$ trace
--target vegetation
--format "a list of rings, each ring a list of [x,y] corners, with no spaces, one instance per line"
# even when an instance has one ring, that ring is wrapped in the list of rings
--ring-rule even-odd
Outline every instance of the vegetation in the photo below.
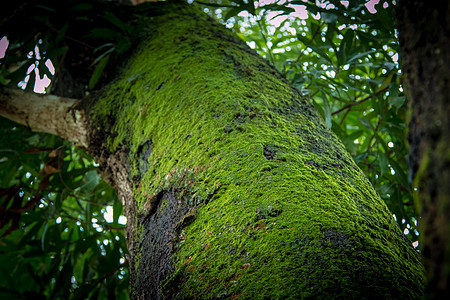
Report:
[[[297,1],[268,3],[217,0],[208,2],[197,1],[205,10],[234,30],[254,49],[268,60],[318,109],[326,123],[340,138],[355,161],[364,172],[393,213],[400,227],[413,242],[417,242],[416,217],[413,206],[411,184],[408,177],[406,137],[406,103],[401,86],[401,74],[398,63],[398,45],[392,20],[394,3],[388,1],[378,4],[376,15],[369,12],[364,1],[350,1],[347,5],[335,0],[322,3]],[[0,161],[1,224],[0,261],[2,294],[17,298],[35,294],[49,298],[72,297],[105,298],[112,295],[118,298],[126,298],[128,282],[125,255],[126,245],[120,220],[122,207],[113,190],[97,176],[95,163],[84,152],[53,136],[32,133],[27,129],[1,118]],[[93,91],[108,79],[105,71],[114,70],[118,57],[133,48],[142,26],[123,11],[105,10],[96,2],[67,1],[56,6],[50,1],[41,1],[30,20],[33,30],[0,33],[8,37],[10,43],[5,57],[2,61],[0,78],[3,84],[13,86],[20,84],[27,89],[33,89],[34,76],[44,74],[54,81],[47,91],[57,91],[58,67],[69,65],[64,60],[64,54],[80,47],[90,49],[91,74],[86,82]],[[309,15],[307,19],[294,18],[291,13],[305,6]],[[56,67],[55,75],[45,64],[49,58]],[[277,208],[261,207],[261,213],[269,213]],[[93,28],[86,26],[95,20],[102,20]],[[276,27],[270,23],[276,20],[280,22]]]

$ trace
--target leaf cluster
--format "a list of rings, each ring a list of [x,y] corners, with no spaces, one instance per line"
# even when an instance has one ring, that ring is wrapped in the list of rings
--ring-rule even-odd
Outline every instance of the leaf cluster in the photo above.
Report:
[[[125,257],[127,251],[123,224],[118,222],[122,212],[122,206],[114,190],[99,178],[91,158],[82,151],[76,149],[56,136],[33,133],[28,129],[1,118],[0,125],[0,299],[55,299],[59,298],[76,299],[94,298],[99,299],[110,297],[120,299],[128,299],[128,272]],[[105,219],[105,213],[108,208],[113,210],[112,220]]]
[[[62,90],[67,89],[68,85],[66,77],[70,75],[72,81],[79,81],[83,91],[98,88],[98,84],[105,83],[113,77],[115,72],[122,64],[122,57],[133,49],[143,30],[144,22],[138,22],[129,6],[109,4],[99,0],[92,0],[78,1],[72,0],[62,1],[50,0],[28,1],[23,0],[8,3],[0,15],[0,37],[6,36],[10,42],[5,57],[1,59],[0,80],[3,85],[16,86],[20,84],[29,90],[33,90],[35,80],[47,76],[52,82],[52,86],[48,87],[48,92],[63,94]],[[48,60],[53,64],[56,72],[48,67]]]

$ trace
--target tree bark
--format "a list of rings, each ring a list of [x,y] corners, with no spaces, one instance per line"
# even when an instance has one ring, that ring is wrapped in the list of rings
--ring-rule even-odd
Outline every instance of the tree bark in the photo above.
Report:
[[[85,112],[90,122],[89,149],[118,190],[128,219],[127,234],[133,299],[289,298],[302,299],[418,299],[422,294],[423,271],[419,256],[400,230],[387,208],[335,135],[328,129],[309,103],[271,66],[234,35],[193,6],[170,3],[155,3],[152,8],[147,38],[143,41],[116,80],[91,98]]]
[[[128,208],[132,287],[132,298],[145,299],[180,298],[324,298],[360,299],[364,297],[386,299],[419,298],[423,280],[419,256],[399,229],[388,210],[338,140],[326,127],[311,107],[281,75],[227,30],[192,7],[164,5],[165,14],[151,19],[151,31],[117,81],[107,87],[92,109],[94,124],[109,124],[107,146],[110,152],[125,151],[129,166],[129,178],[134,200]]]
[[[2,88],[0,95],[0,115],[13,121],[30,128],[34,131],[54,134],[72,141],[78,146],[84,148],[88,146],[88,129],[85,115],[83,110],[79,110],[77,107],[81,102],[80,100],[50,95],[43,95],[27,93],[21,90],[15,90],[7,88]]]
[[[421,238],[420,243],[427,275],[427,299],[445,299],[449,297],[450,277],[450,167],[450,101],[450,72],[447,64],[450,59],[450,4],[445,1],[431,5],[427,4],[422,1],[399,1],[397,12],[402,68],[406,78],[405,89],[409,100],[412,113],[410,124],[409,140],[410,144],[410,159],[412,170],[416,201],[421,218],[419,222]]]

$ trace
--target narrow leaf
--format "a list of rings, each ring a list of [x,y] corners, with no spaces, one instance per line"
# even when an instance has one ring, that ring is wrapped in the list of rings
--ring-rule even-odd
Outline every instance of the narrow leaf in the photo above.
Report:
[[[91,76],[89,83],[89,89],[91,89],[92,90],[98,82],[109,60],[110,56],[109,55],[100,60],[100,61],[97,65],[92,75]]]

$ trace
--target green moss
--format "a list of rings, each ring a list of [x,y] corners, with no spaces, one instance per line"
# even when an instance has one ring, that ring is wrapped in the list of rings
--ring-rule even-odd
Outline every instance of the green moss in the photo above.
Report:
[[[136,221],[134,236],[134,243],[138,245],[143,239],[144,238],[145,230],[143,226],[137,222]],[[142,256],[142,252],[138,251],[136,251],[133,258],[134,260],[134,265],[136,270],[139,270],[139,264]]]
[[[194,9],[186,8],[182,13],[178,10],[164,17],[152,19],[153,31],[137,52],[120,78],[109,87],[94,108],[96,123],[101,124],[111,118],[115,120],[107,145],[113,152],[123,145],[129,148],[134,167],[133,174],[139,174],[138,147],[151,139],[152,149],[145,173],[134,191],[136,205],[142,214],[146,213],[145,204],[163,190],[174,192],[178,198],[195,208],[196,218],[184,226],[184,240],[177,244],[173,259],[175,272],[162,289],[176,290],[179,298],[207,298],[220,297],[253,298],[262,296],[266,298],[364,298],[374,294],[389,298],[416,298],[420,293],[423,280],[423,271],[417,254],[402,234],[385,206],[338,140],[326,127],[310,106],[277,72],[222,27],[213,23]]]
[[[165,198],[162,202],[162,203],[159,209],[160,209],[160,213],[165,213],[163,212],[165,208],[166,208],[168,204],[168,200],[166,199]]]

